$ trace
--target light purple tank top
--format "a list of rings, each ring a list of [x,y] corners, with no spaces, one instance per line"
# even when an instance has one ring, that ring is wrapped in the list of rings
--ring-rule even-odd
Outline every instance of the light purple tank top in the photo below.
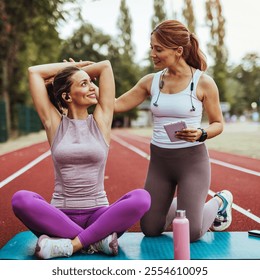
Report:
[[[62,116],[62,120],[57,130],[51,149],[54,166],[55,176],[55,186],[51,204],[58,208],[67,209],[84,209],[108,205],[107,195],[104,189],[104,177],[105,167],[107,159],[109,147],[105,141],[94,119],[93,115],[89,115],[86,120],[79,120],[71,119],[66,116]]]

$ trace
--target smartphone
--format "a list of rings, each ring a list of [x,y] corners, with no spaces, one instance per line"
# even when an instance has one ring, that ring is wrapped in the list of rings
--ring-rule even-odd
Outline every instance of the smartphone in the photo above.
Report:
[[[260,230],[251,230],[249,232],[248,230],[248,234],[251,236],[258,237],[260,237]]]
[[[168,136],[171,141],[171,142],[180,141],[180,139],[175,136],[175,133],[182,130],[182,129],[187,128],[185,121],[176,121],[178,122],[174,122],[168,123],[164,125],[164,129],[165,129]]]

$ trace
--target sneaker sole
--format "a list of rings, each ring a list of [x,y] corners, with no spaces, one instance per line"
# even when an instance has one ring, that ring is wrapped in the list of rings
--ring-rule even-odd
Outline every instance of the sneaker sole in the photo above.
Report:
[[[213,225],[212,228],[214,231],[223,231],[229,227],[232,221],[232,211],[233,197],[232,193],[230,191],[224,190],[224,192],[228,194],[228,205],[226,210],[227,214],[227,217],[229,217],[229,219],[224,226],[215,227]]]
[[[109,247],[110,247],[112,251],[112,255],[118,255],[118,246],[117,233],[114,232],[112,235],[112,239],[110,243],[109,242]]]

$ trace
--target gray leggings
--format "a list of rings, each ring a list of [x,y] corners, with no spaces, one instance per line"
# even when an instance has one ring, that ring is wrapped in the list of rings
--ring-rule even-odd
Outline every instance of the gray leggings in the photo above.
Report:
[[[219,206],[216,198],[211,199],[205,204],[210,184],[210,174],[211,172],[209,158],[206,146],[203,144],[187,148],[171,149],[161,148],[151,144],[151,157],[145,185],[145,189],[151,194],[151,206],[149,211],[145,214],[141,220],[141,229],[146,236],[156,236],[161,234],[171,223],[175,216],[176,209],[186,210],[186,215],[190,223],[190,238],[191,242],[195,241],[205,234],[212,224],[217,214]]]

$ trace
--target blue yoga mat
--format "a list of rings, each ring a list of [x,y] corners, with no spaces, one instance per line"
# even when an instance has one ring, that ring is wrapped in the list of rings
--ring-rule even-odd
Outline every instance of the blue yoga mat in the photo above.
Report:
[[[205,260],[238,259],[250,259],[260,259],[260,238],[248,236],[248,232],[207,232],[199,241],[195,242],[190,245],[191,253],[191,259],[198,260],[207,259]],[[119,238],[119,254],[116,256],[109,256],[101,254],[94,254],[90,255],[81,253],[77,253],[69,258],[60,258],[58,259],[71,260],[165,260],[174,259],[173,248],[173,240],[171,232],[166,232],[158,237],[146,237],[140,232],[128,232]],[[35,260],[34,252],[37,239],[31,231],[25,231],[14,236],[5,246],[0,249],[0,259],[11,260]]]

